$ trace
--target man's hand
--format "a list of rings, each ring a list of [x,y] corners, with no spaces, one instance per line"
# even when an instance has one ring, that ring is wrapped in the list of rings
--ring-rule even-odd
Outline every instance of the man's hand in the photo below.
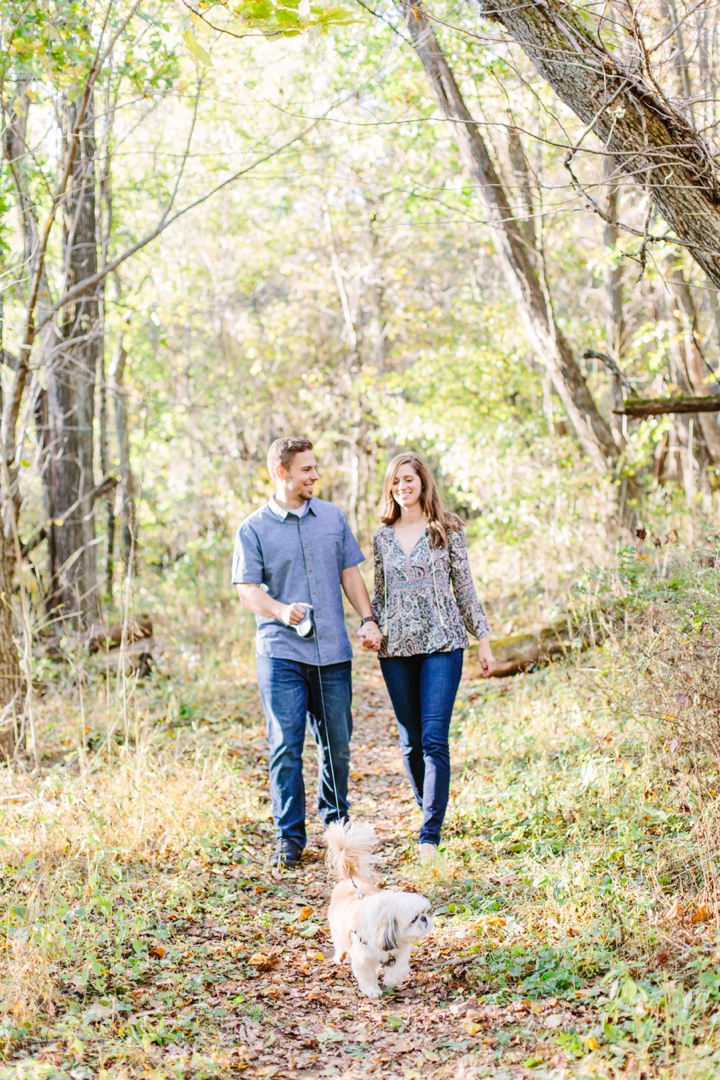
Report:
[[[487,678],[493,674],[496,666],[496,662],[491,649],[489,637],[480,638],[478,649],[479,659],[484,677]]]
[[[370,651],[378,652],[382,644],[383,636],[377,624],[373,621],[369,621],[359,628],[358,633],[359,640],[362,647]]]
[[[281,610],[278,616],[286,626],[291,627],[299,625],[305,617],[307,612],[305,605],[301,603],[295,603],[291,604],[285,604],[281,605]]]
[[[306,607],[303,603],[284,604],[274,599],[261,589],[259,585],[252,583],[237,584],[238,594],[243,605],[252,612],[263,617],[282,621],[287,627],[296,626],[303,620],[306,614]]]

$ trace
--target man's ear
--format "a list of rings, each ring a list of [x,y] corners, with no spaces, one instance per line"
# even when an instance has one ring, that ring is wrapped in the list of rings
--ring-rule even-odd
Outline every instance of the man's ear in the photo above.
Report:
[[[285,469],[282,464],[278,463],[275,468],[275,478],[284,481],[287,479],[287,474]]]

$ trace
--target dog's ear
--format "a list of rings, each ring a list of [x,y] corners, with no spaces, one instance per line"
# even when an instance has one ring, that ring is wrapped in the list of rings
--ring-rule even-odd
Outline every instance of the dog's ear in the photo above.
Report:
[[[384,935],[381,947],[383,951],[388,952],[394,951],[398,946],[397,940],[398,928],[396,914],[389,911],[386,925],[384,929]]]

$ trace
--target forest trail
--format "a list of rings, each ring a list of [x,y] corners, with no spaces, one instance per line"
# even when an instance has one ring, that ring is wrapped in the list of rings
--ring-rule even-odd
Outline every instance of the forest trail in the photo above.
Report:
[[[451,736],[453,777],[443,856],[432,867],[418,863],[416,838],[420,820],[404,771],[389,701],[374,657],[359,655],[355,667],[351,816],[375,825],[384,883],[421,891],[431,901],[436,929],[414,952],[410,985],[372,1002],[360,994],[348,967],[335,967],[326,919],[330,887],[324,861],[323,830],[314,810],[315,746],[306,742],[309,846],[297,871],[271,868],[274,832],[269,803],[264,725],[247,649],[219,663],[216,647],[197,676],[188,665],[194,654],[179,650],[139,691],[143,725],[138,748],[119,747],[108,771],[98,756],[85,778],[63,763],[61,727],[57,767],[34,786],[27,774],[7,775],[3,892],[9,929],[1,998],[0,1080],[206,1080],[236,1076],[281,1080],[382,1076],[384,1080],[556,1080],[594,1076],[608,1080],[713,1080],[719,1073],[713,1035],[720,991],[715,920],[708,901],[656,882],[679,864],[668,861],[682,847],[692,851],[693,828],[683,807],[671,814],[661,775],[648,765],[644,732],[609,717],[604,685],[593,691],[592,672],[560,666],[509,680],[480,681],[470,659],[460,687]],[[62,714],[66,699],[60,694],[43,702],[48,718]],[[679,981],[683,964],[702,976],[688,986]],[[87,740],[102,747],[99,725]]]
[[[208,916],[203,923],[175,922],[171,944],[189,960],[204,954],[206,988],[212,985],[219,1009],[214,1010],[224,1053],[212,1055],[218,1064],[251,1077],[301,1078],[382,1076],[387,1080],[439,1077],[496,1077],[563,1076],[566,1060],[553,1040],[541,1045],[540,1033],[572,1019],[566,1006],[561,1014],[552,998],[541,1005],[522,1000],[502,1005],[480,1003],[476,994],[490,991],[489,985],[471,989],[465,981],[479,927],[439,921],[434,933],[414,952],[412,981],[398,992],[389,991],[376,1003],[361,996],[348,969],[334,966],[326,914],[330,888],[324,862],[321,826],[313,812],[315,749],[310,739],[306,752],[309,827],[308,846],[300,870],[282,872],[268,867],[272,836],[267,821],[259,825],[261,840],[250,840],[254,825],[247,823],[249,866],[213,866],[213,872],[237,880],[236,902],[205,906]],[[376,664],[364,656],[356,666],[351,797],[353,819],[372,822],[378,834],[383,881],[426,892],[436,909],[445,910],[457,884],[457,867],[448,868],[442,858],[432,870],[418,866],[416,837],[420,818],[405,777],[389,701]],[[264,748],[255,731],[255,778],[262,778]]]

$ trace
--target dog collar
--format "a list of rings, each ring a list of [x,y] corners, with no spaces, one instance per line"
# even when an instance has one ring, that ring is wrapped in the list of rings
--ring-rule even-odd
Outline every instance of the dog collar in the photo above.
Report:
[[[380,959],[380,966],[385,967],[393,966],[396,962],[396,955],[393,951],[382,955],[387,957],[387,959]],[[361,937],[356,930],[351,929],[351,934],[355,935],[358,939],[365,947],[369,947],[368,942]]]

